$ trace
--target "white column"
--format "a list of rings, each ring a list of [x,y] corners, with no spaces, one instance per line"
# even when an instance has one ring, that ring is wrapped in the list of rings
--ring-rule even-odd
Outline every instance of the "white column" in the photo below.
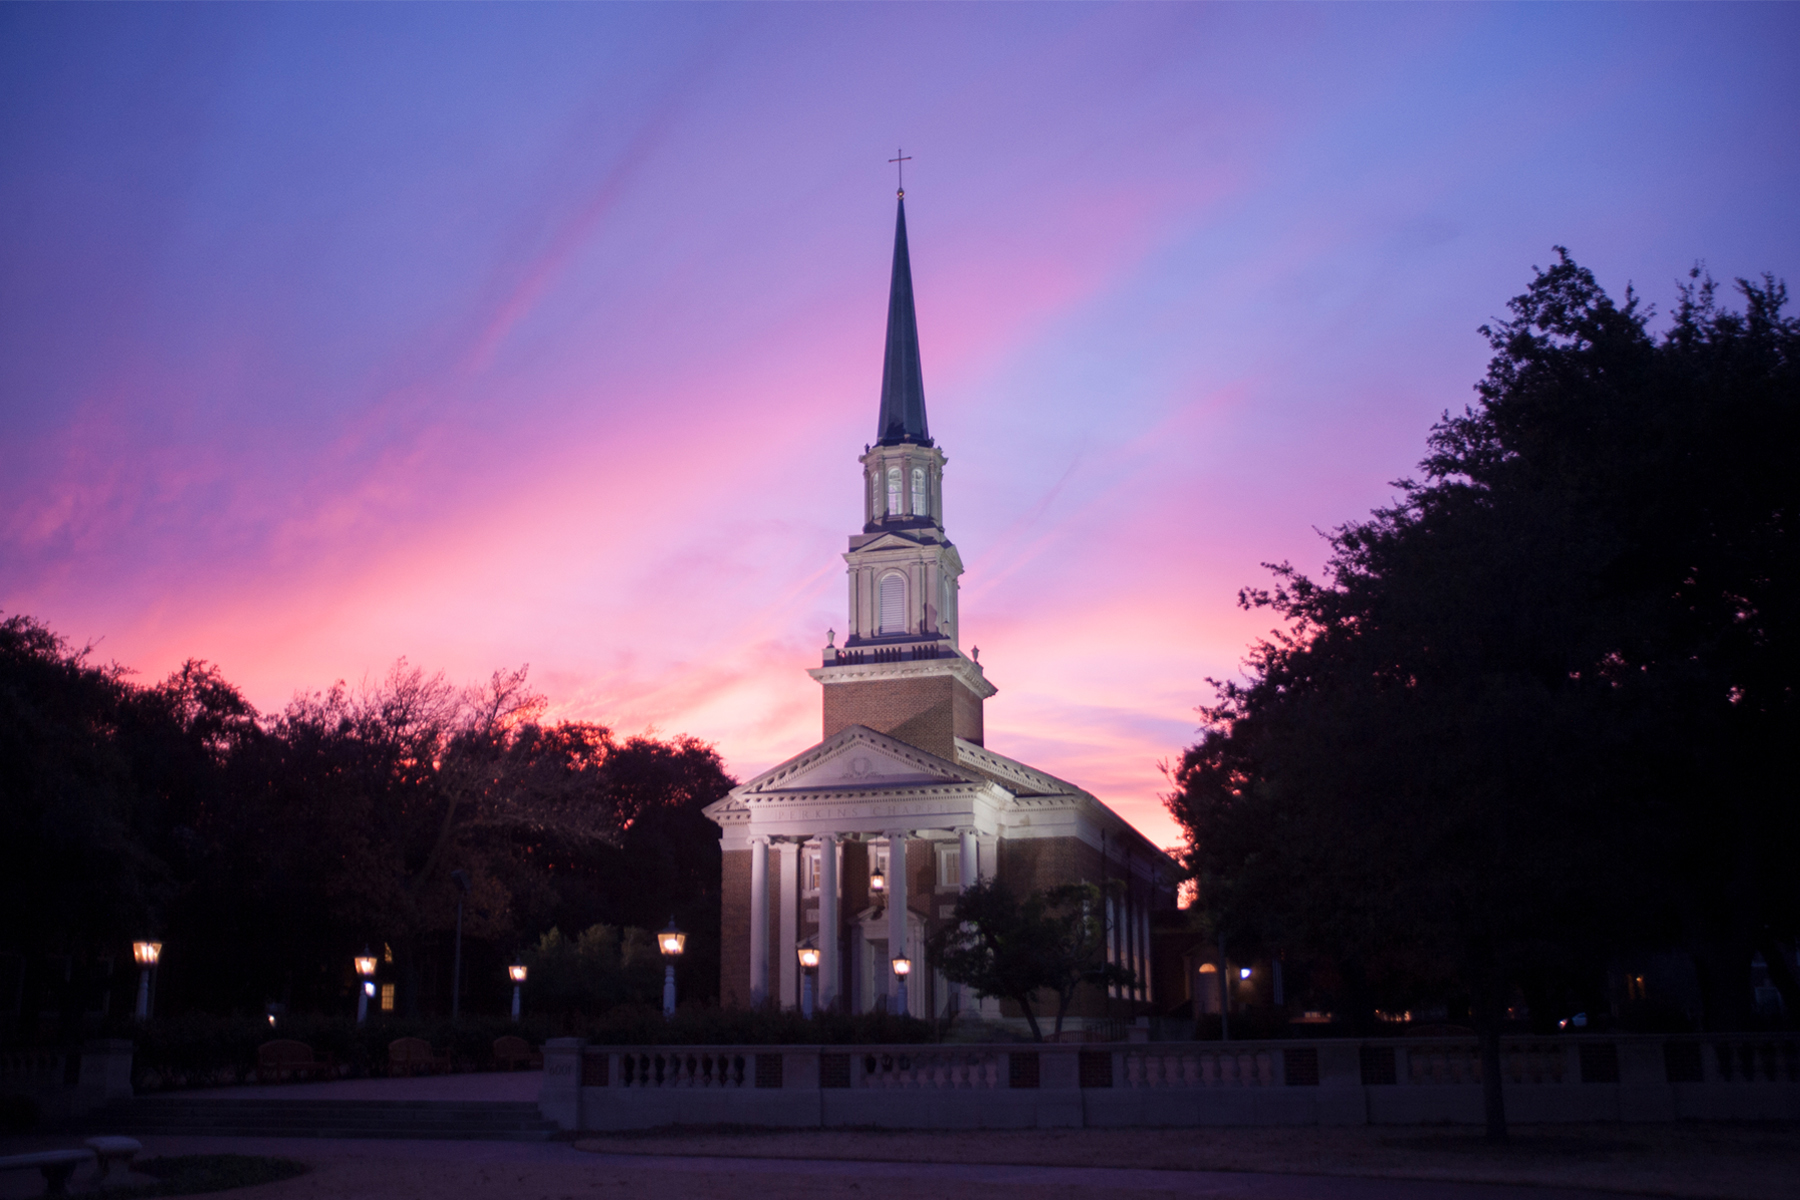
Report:
[[[889,853],[889,869],[887,873],[888,909],[889,924],[888,955],[889,959],[906,954],[907,910],[906,831],[895,830],[888,833]],[[897,1001],[897,982],[889,964],[882,964],[887,980],[887,993],[890,998],[890,1009]]]
[[[819,945],[821,956],[818,971],[818,1003],[821,1010],[831,1012],[837,998],[841,973],[839,950],[838,834],[833,833],[820,836],[821,865]]]
[[[751,862],[750,945],[750,999],[752,1007],[760,1007],[766,1000],[769,990],[768,923],[768,882],[767,877],[768,855],[768,841],[766,837],[751,837],[750,842]]]
[[[780,874],[777,886],[780,938],[776,953],[779,957],[779,970],[772,973],[780,980],[779,1007],[787,1009],[796,1007],[798,995],[798,964],[797,960],[799,889],[799,846],[791,840],[777,845]]]
[[[960,856],[961,887],[965,889],[974,885],[980,878],[976,832],[972,827],[958,828]]]

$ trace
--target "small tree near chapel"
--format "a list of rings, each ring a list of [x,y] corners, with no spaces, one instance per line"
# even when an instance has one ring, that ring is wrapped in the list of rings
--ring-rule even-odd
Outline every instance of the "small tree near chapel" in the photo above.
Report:
[[[1053,1036],[1059,1035],[1071,1002],[1081,985],[1132,987],[1137,982],[1131,970],[1105,960],[1105,932],[1101,888],[1089,883],[1068,884],[1018,897],[1001,881],[989,878],[963,890],[953,911],[954,923],[939,930],[927,942],[927,957],[946,979],[966,987],[979,996],[1009,999],[1018,1004],[1037,1042],[1045,1039],[1037,1016],[1040,993],[1053,994],[1056,1004]]]

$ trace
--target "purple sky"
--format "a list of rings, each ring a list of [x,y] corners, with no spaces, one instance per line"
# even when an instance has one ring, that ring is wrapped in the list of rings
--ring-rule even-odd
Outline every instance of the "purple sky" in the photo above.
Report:
[[[214,660],[265,709],[299,690],[380,675],[397,656],[468,681],[525,662],[560,714],[714,740],[742,778],[817,740],[817,647],[844,622],[841,551],[860,521],[858,452],[874,435],[893,216],[893,146],[908,151],[908,211],[931,431],[948,453],[946,522],[965,559],[963,627],[1001,693],[987,704],[988,744],[1088,787],[1168,845],[1158,768],[1194,738],[1198,706],[1269,621],[1234,607],[1265,561],[1321,562],[1318,533],[1387,500],[1442,410],[1466,404],[1487,357],[1477,331],[1562,243],[1616,292],[1632,281],[1663,308],[1697,257],[1722,278],[1767,270],[1800,281],[1800,5],[1275,6],[11,5],[0,20],[0,611],[30,613],[154,680],[189,656]]]

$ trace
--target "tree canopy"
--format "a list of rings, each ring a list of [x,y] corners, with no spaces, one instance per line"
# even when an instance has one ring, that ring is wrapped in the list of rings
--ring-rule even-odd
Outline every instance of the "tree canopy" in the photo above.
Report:
[[[927,956],[949,981],[969,987],[977,996],[1005,998],[1018,1004],[1036,1041],[1044,1041],[1038,1011],[1045,993],[1056,1003],[1053,1032],[1059,1035],[1070,1004],[1081,985],[1133,987],[1136,978],[1128,968],[1105,961],[1105,933],[1101,888],[1089,883],[1068,884],[1020,897],[998,878],[989,878],[965,888],[958,896],[951,923],[938,929],[927,943]]]
[[[0,625],[0,949],[87,965],[28,977],[28,984],[62,991],[54,1003],[77,1011],[93,1002],[94,971],[140,936],[164,939],[168,1000],[202,1007],[258,1011],[269,1000],[302,1007],[336,1004],[349,989],[348,956],[368,945],[380,950],[406,1010],[437,1006],[448,996],[448,939],[456,917],[455,870],[471,880],[463,924],[474,962],[502,996],[498,966],[553,927],[659,926],[675,911],[693,936],[688,994],[704,995],[716,980],[718,834],[699,810],[732,786],[713,748],[688,737],[619,739],[599,724],[544,720],[545,702],[528,688],[525,670],[496,672],[483,687],[459,688],[400,661],[378,684],[300,695],[279,713],[261,717],[212,665],[191,661],[158,685],[136,685],[122,667],[98,665],[36,621],[17,615]]]
[[[1697,269],[1659,335],[1635,293],[1616,303],[1562,250],[1485,333],[1494,352],[1475,404],[1433,427],[1419,479],[1399,482],[1396,503],[1328,533],[1332,553],[1322,581],[1274,564],[1275,585],[1241,593],[1244,606],[1272,610],[1285,625],[1251,650],[1244,678],[1219,684],[1199,741],[1181,758],[1168,807],[1186,829],[1203,905],[1240,948],[1306,955],[1334,964],[1362,1009],[1377,996],[1461,993],[1490,1032],[1517,992],[1545,1011],[1556,991],[1592,987],[1609,954],[1634,947],[1686,945],[1699,963],[1708,1025],[1729,1028],[1746,1018],[1752,950],[1800,928],[1791,864],[1800,848],[1800,808],[1796,808],[1796,596],[1800,502],[1800,324],[1783,315],[1785,287],[1772,279],[1738,282],[1743,311],[1720,307],[1714,283]]]

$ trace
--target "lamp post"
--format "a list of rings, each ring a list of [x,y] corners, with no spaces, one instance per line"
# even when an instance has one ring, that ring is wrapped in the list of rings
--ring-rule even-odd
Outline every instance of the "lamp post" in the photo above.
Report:
[[[462,920],[464,901],[472,888],[466,872],[459,869],[451,871],[451,876],[459,889],[457,904],[453,966],[452,1020],[458,1019],[460,1006],[460,980]]]
[[[902,955],[892,958],[892,968],[897,980],[897,1004],[898,1016],[908,1016],[907,978],[912,966],[911,960]]]
[[[877,867],[871,874],[868,887],[872,905],[878,907],[882,905],[885,899],[886,891],[886,882],[883,872]]]
[[[369,999],[374,995],[375,989],[374,977],[377,961],[366,945],[363,954],[356,956],[354,960],[355,970],[359,978],[357,1018],[358,1025],[365,1023]]]
[[[821,961],[821,953],[812,940],[808,939],[797,947],[797,958],[803,971],[802,982],[802,1010],[804,1018],[810,1020],[814,1017],[815,996],[814,974]]]
[[[511,1016],[514,1021],[519,1021],[521,1013],[521,1002],[522,986],[527,976],[527,969],[522,963],[516,962],[508,968],[508,974],[513,983],[513,991]]]
[[[673,1017],[676,1007],[675,963],[684,951],[686,934],[677,929],[675,920],[672,915],[669,925],[657,935],[658,946],[666,962],[663,998],[663,1011],[665,1018]]]
[[[138,941],[133,943],[134,958],[140,967],[140,980],[136,1005],[136,1019],[141,1022],[148,1021],[151,1011],[151,975],[159,960],[162,942]]]

